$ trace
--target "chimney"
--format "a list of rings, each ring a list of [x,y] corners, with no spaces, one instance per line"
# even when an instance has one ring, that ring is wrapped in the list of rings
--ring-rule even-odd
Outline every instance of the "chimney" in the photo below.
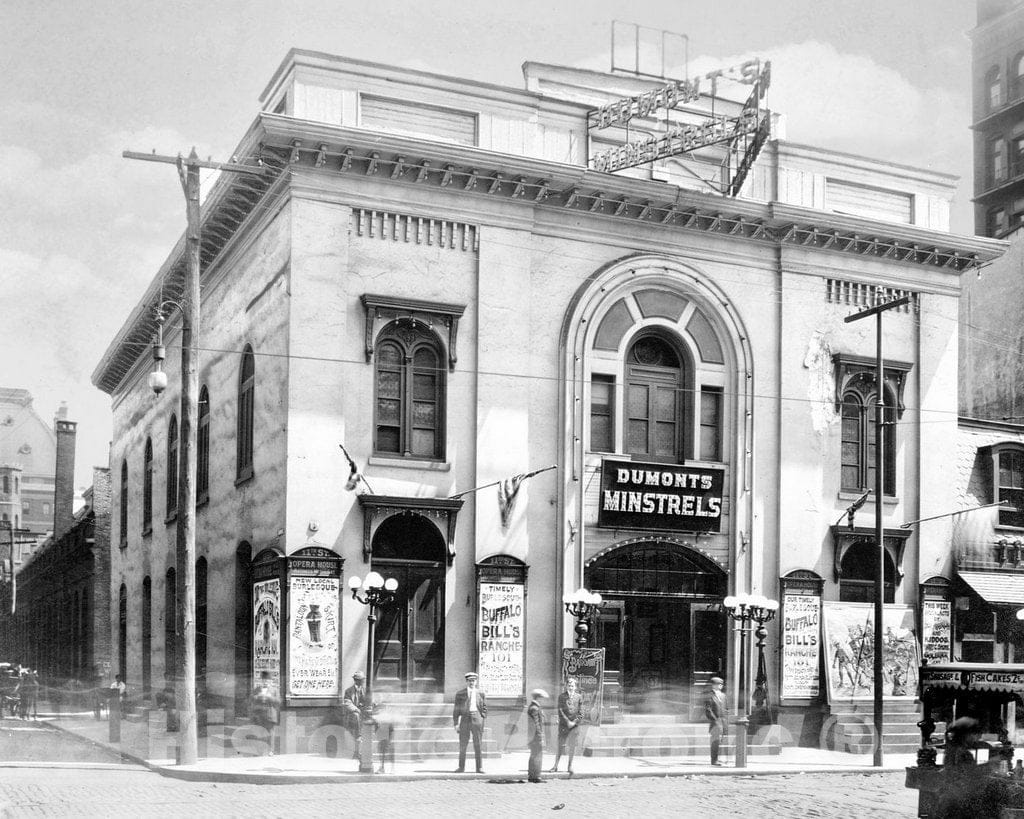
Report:
[[[63,403],[55,419],[56,447],[55,487],[54,510],[54,539],[59,538],[71,528],[74,522],[74,484],[76,433],[77,422],[66,421],[67,409]]]

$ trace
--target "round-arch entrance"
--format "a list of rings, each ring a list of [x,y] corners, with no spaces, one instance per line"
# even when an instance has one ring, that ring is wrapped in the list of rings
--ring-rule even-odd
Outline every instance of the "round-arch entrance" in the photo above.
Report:
[[[625,710],[682,713],[699,720],[702,694],[710,676],[725,673],[728,646],[726,620],[720,606],[727,589],[727,573],[715,560],[688,546],[667,538],[650,538],[619,544],[594,556],[585,566],[585,587],[601,594],[606,601],[596,623],[594,646],[605,648],[606,677],[613,701],[616,695]]]
[[[375,684],[378,690],[402,692],[444,690],[444,619],[446,544],[436,525],[421,514],[404,513],[390,516],[380,524],[373,537],[371,568],[385,577],[394,577],[398,582],[396,604],[380,612],[375,635]]]

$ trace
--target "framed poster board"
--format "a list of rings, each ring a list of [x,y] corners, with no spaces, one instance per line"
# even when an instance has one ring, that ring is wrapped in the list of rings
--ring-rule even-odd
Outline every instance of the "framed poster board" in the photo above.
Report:
[[[947,601],[925,599],[921,603],[922,658],[930,664],[942,664],[950,662],[952,646],[951,637],[951,603]]]
[[[517,698],[524,694],[525,638],[525,586],[521,583],[499,583],[480,581],[478,589],[477,636],[479,685],[492,698]]]
[[[288,600],[289,606],[288,634],[289,664],[288,696],[310,698],[336,697],[340,694],[339,673],[339,607],[340,579],[331,577],[299,576],[289,576]]]
[[[821,624],[821,597],[816,594],[786,594],[782,598],[782,654],[781,699],[818,698],[820,691],[820,646]]]
[[[280,652],[281,584],[278,578],[255,582],[253,588],[253,643],[253,681],[260,680],[263,672],[269,673],[272,687],[276,691],[280,691]]]
[[[568,677],[575,677],[578,684],[578,690],[582,698],[582,723],[592,725],[600,725],[603,699],[605,649],[575,648],[563,648],[562,653],[562,675],[563,688]]]
[[[869,603],[824,602],[823,607],[829,700],[873,700],[874,650],[874,605]],[[882,673],[884,697],[913,699],[917,693],[919,661],[913,607],[899,605],[885,605],[883,613]]]

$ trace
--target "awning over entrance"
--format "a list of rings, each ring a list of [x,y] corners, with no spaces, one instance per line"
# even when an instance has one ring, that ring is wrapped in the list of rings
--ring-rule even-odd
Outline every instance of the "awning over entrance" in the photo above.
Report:
[[[1015,605],[1024,606],[1024,575],[1013,574],[998,572],[983,572],[959,571],[959,577],[973,589],[979,596],[992,605]]]

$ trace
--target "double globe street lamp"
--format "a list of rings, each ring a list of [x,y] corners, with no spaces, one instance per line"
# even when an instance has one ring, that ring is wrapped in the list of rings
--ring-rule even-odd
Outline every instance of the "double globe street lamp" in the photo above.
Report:
[[[752,629],[752,623],[758,623],[754,631],[759,655],[754,697],[760,709],[768,712],[767,673],[764,651],[764,642],[767,635],[765,624],[774,618],[779,606],[778,601],[757,594],[741,594],[726,597],[723,602],[723,608],[730,618],[738,624],[736,629],[740,634],[739,679],[739,695],[741,702],[741,712],[735,721],[737,728],[736,767],[746,767],[747,747],[747,730],[750,720],[750,701],[746,677],[747,635]]]
[[[348,585],[354,599],[368,607],[368,638],[366,668],[366,684],[360,723],[360,773],[373,773],[373,748],[375,736],[376,724],[373,714],[373,697],[375,624],[378,612],[394,604],[398,583],[394,578],[384,579],[379,573],[371,571],[362,580],[357,576],[350,577]]]
[[[591,592],[582,587],[573,593],[564,595],[563,600],[566,612],[574,617],[577,621],[575,626],[576,642],[576,648],[582,648],[586,646],[590,629],[589,621],[600,609],[603,605],[603,597],[598,593]]]

